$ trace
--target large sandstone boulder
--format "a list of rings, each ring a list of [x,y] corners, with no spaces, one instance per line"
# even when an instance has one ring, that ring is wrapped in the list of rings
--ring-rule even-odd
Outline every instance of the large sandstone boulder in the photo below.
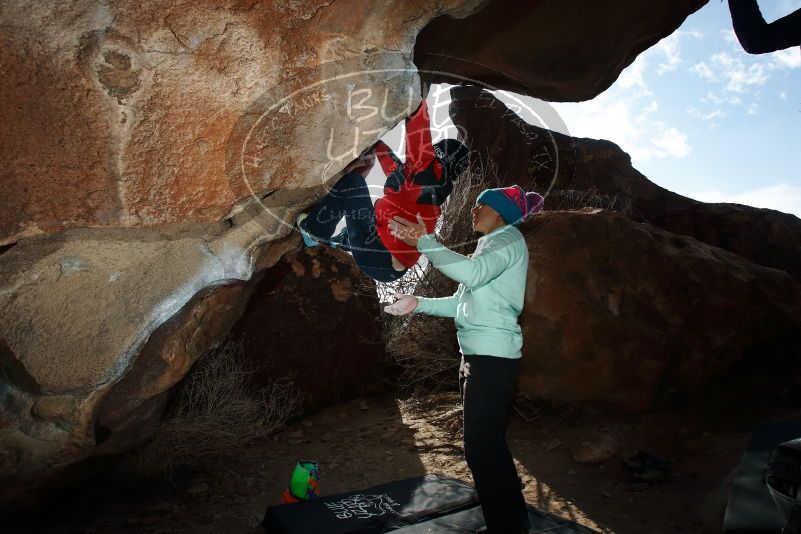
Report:
[[[801,283],[783,271],[754,264],[737,255],[703,243],[691,237],[673,234],[605,210],[546,212],[521,227],[531,253],[524,311],[520,318],[525,337],[520,384],[522,393],[572,403],[587,401],[605,402],[623,410],[641,411],[658,406],[670,393],[698,389],[745,357],[760,358],[777,346],[801,346]]]
[[[419,0],[399,2],[224,2],[124,1],[99,4],[92,0],[62,3],[10,0],[0,10],[0,91],[6,103],[0,107],[0,181],[0,244],[25,236],[79,226],[143,227],[190,220],[211,222],[224,218],[241,199],[278,189],[314,186],[331,179],[353,157],[414,110],[420,101],[419,78],[411,59],[417,32],[438,15],[464,16],[480,5],[480,0]]]
[[[589,100],[610,86],[637,55],[677,29],[687,16],[706,4],[707,0],[644,1],[638,0],[572,0],[568,2],[533,1],[496,1],[488,2],[485,8],[462,20],[439,18],[427,25],[419,35],[415,49],[415,63],[428,79],[458,84],[479,83],[494,89],[503,89],[538,97],[548,101],[578,101]]]
[[[450,114],[464,141],[472,147],[474,156],[496,171],[491,177],[497,186],[515,183],[541,191],[546,195],[546,209],[574,208],[582,204],[613,209],[636,221],[645,222],[674,233],[691,236],[703,242],[738,254],[756,263],[784,270],[801,279],[801,218],[773,210],[723,203],[704,203],[676,194],[653,183],[632,166],[630,156],[610,141],[571,137],[546,129],[559,119],[544,102],[539,108],[521,113],[530,121],[539,121],[539,125],[530,124],[488,92],[474,86],[452,88]]]
[[[379,372],[381,365],[385,362],[381,320],[374,282],[359,271],[348,254],[324,247],[317,247],[287,254],[265,274],[255,287],[243,315],[232,330],[231,337],[242,349],[248,367],[255,371],[255,379],[264,382],[285,378],[292,378],[296,389],[303,394],[303,405],[306,410],[315,410],[359,397],[369,396],[386,390],[387,383],[382,381]]]
[[[200,356],[225,336],[247,302],[250,286],[246,283],[256,262],[264,269],[276,262],[287,249],[297,246],[297,236],[249,249],[243,245],[257,241],[240,226],[224,231],[221,224],[203,228],[185,228],[171,232],[80,229],[24,240],[0,256],[0,270],[3,274],[0,290],[0,399],[4,408],[0,414],[0,502],[23,495],[40,479],[55,475],[69,465],[91,455],[118,452],[136,446],[156,428],[171,387],[181,379]]]
[[[124,231],[72,230],[59,235],[61,241],[48,236],[26,240],[0,257],[0,271],[15,272],[0,303],[2,316],[15,318],[16,329],[0,324],[0,402],[5,406],[0,417],[0,502],[22,498],[40,479],[55,476],[67,466],[92,455],[118,453],[136,447],[156,431],[172,387],[187,373],[195,361],[234,330],[233,339],[240,342],[258,381],[268,382],[285,377],[296,378],[296,389],[304,394],[305,407],[315,407],[382,390],[377,371],[384,348],[375,323],[378,312],[374,285],[359,273],[346,253],[325,251],[299,251],[297,235],[267,243],[255,254],[251,268],[258,268],[258,275],[248,280],[247,258],[227,256],[218,249],[228,233],[205,240],[188,236],[182,239],[155,235],[148,230]],[[100,260],[94,253],[97,249],[106,252]]]

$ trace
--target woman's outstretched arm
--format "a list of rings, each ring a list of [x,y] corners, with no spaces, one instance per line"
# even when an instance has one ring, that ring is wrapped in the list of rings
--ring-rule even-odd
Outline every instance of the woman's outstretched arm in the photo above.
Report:
[[[513,263],[516,249],[513,245],[512,239],[506,234],[499,234],[491,237],[485,242],[483,247],[470,257],[454,252],[438,242],[433,234],[427,234],[419,239],[417,245],[418,250],[428,258],[434,266],[449,278],[463,285],[468,288],[479,287],[489,282],[501,274]]]
[[[434,316],[455,318],[459,300],[459,293],[464,290],[461,286],[453,296],[439,298],[417,297],[418,304],[413,313],[421,313]]]
[[[384,311],[392,315],[396,315],[400,316],[412,313],[422,313],[435,316],[455,318],[459,300],[460,294],[463,290],[463,286],[460,286],[456,293],[450,297],[434,298],[420,297],[412,295],[402,294],[395,294],[394,297],[398,299],[395,303],[384,307]]]

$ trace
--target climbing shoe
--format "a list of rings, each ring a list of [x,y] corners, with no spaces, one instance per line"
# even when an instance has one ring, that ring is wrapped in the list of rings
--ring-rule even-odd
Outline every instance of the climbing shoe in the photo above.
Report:
[[[319,245],[319,241],[303,228],[302,223],[309,215],[306,213],[298,213],[296,220],[296,224],[302,236],[305,246],[310,248],[315,247]]]
[[[329,241],[330,246],[333,248],[340,248],[345,251],[350,251],[349,241],[348,236],[348,230],[346,226],[335,236],[332,237]]]

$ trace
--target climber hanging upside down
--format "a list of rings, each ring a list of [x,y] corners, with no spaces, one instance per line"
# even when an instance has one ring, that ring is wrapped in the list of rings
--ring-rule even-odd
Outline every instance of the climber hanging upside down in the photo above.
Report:
[[[468,149],[458,141],[449,138],[432,145],[429,116],[425,99],[418,109],[406,121],[406,159],[403,163],[384,142],[380,141],[346,167],[344,175],[321,201],[308,213],[299,214],[296,221],[307,247],[313,247],[323,243],[351,252],[356,263],[367,275],[380,282],[390,282],[399,279],[421,257],[417,249],[392,235],[389,229],[389,222],[395,216],[417,221],[418,213],[429,232],[433,232],[443,204],[452,190],[454,183],[465,170],[469,164]],[[373,205],[365,178],[377,158],[385,174],[384,196]],[[334,237],[334,231],[344,216],[346,227]]]

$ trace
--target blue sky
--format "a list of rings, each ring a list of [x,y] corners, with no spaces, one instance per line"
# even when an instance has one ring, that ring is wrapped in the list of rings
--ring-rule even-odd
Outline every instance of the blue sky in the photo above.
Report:
[[[660,186],[689,197],[708,202],[732,202],[780,210],[801,217],[801,51],[798,47],[767,55],[749,55],[742,50],[733,33],[727,3],[713,0],[687,19],[677,31],[637,57],[610,88],[590,102],[548,104],[532,98],[501,92],[495,93],[527,121],[577,136],[612,140],[631,156],[634,167]],[[456,137],[455,129],[448,117],[449,87],[434,85],[428,98],[434,142],[443,137]],[[801,0],[760,0],[760,8],[768,22],[801,8]],[[402,156],[403,152],[401,123],[383,139]],[[372,190],[380,197],[384,178],[377,164],[367,178]],[[556,110],[564,124],[542,119],[545,106]]]
[[[711,0],[707,5],[687,19],[679,30],[639,56],[609,89],[591,101],[577,104],[553,104],[573,136],[610,139],[631,155],[634,166],[654,182],[677,193],[708,202],[733,202],[776,209],[801,216],[801,50],[797,47],[769,55],[749,55],[742,50],[733,33],[727,3]],[[760,0],[760,7],[767,21],[771,21],[801,7],[801,0]]]

